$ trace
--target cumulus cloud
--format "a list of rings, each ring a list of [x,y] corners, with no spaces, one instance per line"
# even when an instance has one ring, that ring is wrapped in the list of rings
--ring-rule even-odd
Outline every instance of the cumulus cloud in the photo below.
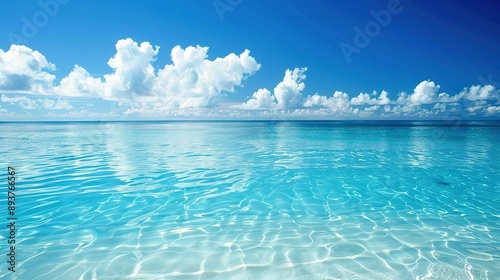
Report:
[[[328,99],[329,106],[328,107],[335,112],[346,112],[351,110],[349,100],[349,95],[346,93],[338,91],[336,91],[331,98]]]
[[[16,104],[23,109],[30,110],[37,109],[37,102],[25,96],[8,97],[7,95],[3,94],[2,95],[0,101],[11,104]]]
[[[279,83],[274,89],[274,95],[277,101],[277,108],[297,108],[301,106],[302,97],[301,94],[305,87],[305,83],[303,81],[306,77],[305,72],[308,68],[296,68],[292,71],[288,69],[286,70],[285,75],[282,82]]]
[[[469,100],[482,100],[482,98],[488,96],[495,91],[495,87],[488,85],[483,87],[477,86],[471,87],[470,92],[466,89],[458,94],[452,95],[443,92],[439,93],[441,86],[435,83],[434,81],[426,80],[418,84],[415,88],[413,93],[409,95],[405,92],[400,93],[396,102],[399,104],[404,104],[414,110],[416,106],[441,102],[447,103],[458,102],[465,98]],[[481,95],[476,93],[481,92]]]
[[[138,43],[129,38],[116,42],[116,53],[107,63],[114,72],[104,75],[104,79],[93,77],[83,67],[76,65],[67,76],[62,78],[58,85],[54,85],[55,76],[45,71],[54,70],[55,66],[47,61],[43,55],[24,46],[13,45],[9,51],[0,50],[0,91],[5,92],[19,91],[28,93],[49,94],[61,96],[77,96],[96,97],[116,101],[133,106],[142,106],[146,104],[175,109],[180,108],[212,107],[217,105],[217,98],[222,96],[223,92],[235,93],[237,87],[241,86],[244,79],[259,70],[260,66],[250,54],[250,50],[245,50],[239,55],[231,53],[224,57],[220,57],[213,60],[208,59],[208,47],[190,46],[184,49],[179,46],[174,47],[171,52],[171,57],[173,64],[168,64],[156,72],[152,64],[156,59],[159,49],[158,45],[154,47],[148,42]]]
[[[273,91],[273,95],[267,88],[263,88],[254,93],[250,99],[246,103],[234,106],[234,108],[251,109],[273,108],[280,109],[294,109],[303,107],[303,101],[302,92],[305,87],[305,83],[303,82],[306,78],[305,72],[307,71],[307,68],[296,68],[293,70],[287,69],[282,81],[277,84]]]
[[[469,87],[471,88],[466,88],[459,94],[462,98],[462,96],[468,100],[470,100],[474,101],[479,100],[498,99],[499,91],[495,89],[495,87],[491,85],[487,85],[483,86],[476,85],[474,86]]]
[[[351,111],[351,108],[348,94],[340,91],[336,91],[331,97],[322,96],[317,94],[307,97],[303,107],[310,108],[327,108],[332,112],[337,113],[341,112],[343,113]]]
[[[437,103],[433,106],[433,110],[435,110],[441,112],[445,112],[447,107],[448,106],[444,103]]]
[[[440,86],[435,84],[433,81],[426,80],[428,81],[423,81],[416,86],[414,90],[414,93],[409,96],[411,103],[416,104],[427,104],[435,102],[437,99],[437,94],[440,88]]]
[[[208,59],[208,47],[192,46],[183,49],[179,46],[172,48],[171,57],[173,64],[167,65],[159,71],[154,85],[154,89],[158,94],[157,102],[169,100],[165,103],[167,107],[178,108],[203,108],[212,107],[217,104],[217,99],[223,91],[225,92],[234,93],[237,86],[242,86],[242,81],[248,76],[253,74],[260,69],[260,64],[258,64],[254,58],[250,56],[250,51],[246,50],[239,55],[232,53],[222,58],[217,58],[213,61]]]
[[[27,97],[28,96],[21,96],[9,97],[3,93],[0,100],[0,101],[5,103],[9,103],[11,105],[17,105],[21,108],[27,110],[33,110],[38,108],[42,108],[50,110],[63,110],[61,109],[68,110],[74,107],[66,100],[62,100],[61,98],[55,99],[57,100],[47,98],[35,100]]]
[[[391,103],[391,101],[388,97],[388,92],[387,92],[383,90],[380,95],[380,96],[377,97],[377,93],[375,90],[372,95],[376,98],[372,98],[369,94],[365,93],[361,93],[357,96],[352,98],[351,100],[351,104],[356,105],[365,105],[363,104],[372,105],[385,105]]]
[[[469,102],[473,100],[493,99],[498,97],[498,91],[492,86],[474,86],[458,94],[450,95],[440,91],[441,86],[430,80],[422,81],[414,88],[413,93],[400,92],[396,100],[390,100],[388,91],[382,90],[380,94],[374,90],[371,95],[367,93],[361,93],[351,99],[347,93],[336,91],[331,97],[317,93],[303,98],[302,94],[305,87],[304,81],[306,68],[295,68],[295,70],[286,70],[284,79],[276,87],[273,94],[267,89],[258,89],[247,102],[231,107],[242,109],[271,109],[275,111],[279,109],[294,109],[294,112],[308,113],[314,115],[318,115],[311,112],[315,111],[324,114],[341,117],[357,115],[361,117],[372,115],[379,111],[381,116],[389,117],[410,116],[427,117],[449,113],[456,113],[459,101]],[[481,104],[465,104],[466,109],[472,114],[477,114],[481,112],[491,115],[497,114],[496,109],[492,108],[487,111],[485,107],[487,103]],[[422,108],[431,104],[435,106],[428,108]]]
[[[106,88],[104,92],[104,97],[112,100],[116,99],[120,100],[124,99],[128,100],[133,99],[137,96],[149,95],[153,94],[152,90],[155,77],[154,67],[152,65],[159,50],[158,46],[154,47],[148,42],[142,42],[140,45],[129,38],[123,40],[119,40],[116,44],[116,53],[113,57],[109,59],[108,64],[114,71],[114,73],[105,75]]]
[[[59,111],[51,111],[46,114],[42,116],[48,118],[63,119],[114,119],[120,116],[117,113],[113,112],[93,112],[86,110],[79,110],[77,111],[71,111],[63,113]]]
[[[49,91],[55,79],[55,76],[46,71],[55,70],[55,66],[47,61],[47,59],[39,52],[31,49],[25,46],[15,45],[11,45],[10,49],[6,52],[0,49],[0,91],[3,92],[9,91],[26,92],[45,93]]]
[[[55,94],[63,96],[92,96],[94,97],[105,96],[106,89],[105,85],[101,79],[92,77],[85,69],[77,65],[75,65],[73,70],[67,76],[62,79],[59,86],[55,88]]]
[[[276,105],[275,98],[271,93],[270,91],[264,88],[263,89],[259,89],[257,92],[253,93],[252,97],[245,103],[239,106],[235,106],[244,109],[262,109],[271,108],[275,106]]]
[[[45,109],[52,110],[68,110],[73,109],[73,106],[69,104],[70,103],[66,100],[57,99],[57,100],[50,99],[44,98],[46,99],[39,99],[38,101]]]
[[[469,113],[474,115],[484,110],[484,105],[481,104],[477,105],[471,106],[465,109],[469,112]]]
[[[485,110],[487,115],[493,115],[500,114],[500,106],[488,106]]]
[[[23,100],[25,100],[28,98],[26,97],[8,97],[7,95],[3,94],[2,95],[0,99],[1,102],[5,102],[7,103],[14,104]]]
[[[59,80],[51,73],[56,68],[41,53],[25,46],[13,45],[6,51],[0,50],[0,84],[1,102],[6,103],[9,110],[11,106],[33,111],[35,109],[60,110],[55,115],[61,116],[75,108],[64,98],[79,97],[91,97],[95,100],[104,100],[116,101],[125,115],[177,116],[218,117],[225,113],[229,117],[271,117],[277,114],[283,114],[295,117],[363,117],[373,115],[388,117],[430,117],[443,115],[461,110],[472,115],[495,116],[500,114],[500,92],[492,85],[472,85],[453,95],[441,91],[441,86],[433,81],[427,80],[418,83],[412,91],[393,93],[398,98],[391,100],[387,91],[367,93],[362,92],[352,97],[341,91],[333,91],[333,95],[316,93],[306,95],[306,68],[287,69],[272,91],[265,88],[257,89],[246,102],[228,107],[221,101],[242,86],[246,78],[256,73],[261,67],[247,49],[239,54],[231,53],[223,57],[209,59],[209,48],[202,46],[173,47],[170,53],[171,63],[155,69],[160,48],[148,42],[138,43],[128,37],[115,43],[116,53],[107,61],[111,72],[101,77],[93,77],[83,66],[75,65],[70,73]],[[97,116],[86,110],[72,111],[74,116]],[[31,99],[28,94],[46,95]]]
[[[320,95],[316,93],[315,95],[309,96],[305,99],[304,107],[309,108],[317,108],[328,107],[328,102],[329,104],[328,98],[325,96]]]
[[[377,105],[375,106],[373,106],[365,108],[364,111],[371,112],[376,111],[381,107]]]

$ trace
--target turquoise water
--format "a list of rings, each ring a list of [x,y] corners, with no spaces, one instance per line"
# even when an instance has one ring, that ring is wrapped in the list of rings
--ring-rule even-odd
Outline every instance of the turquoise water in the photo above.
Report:
[[[0,217],[7,225],[7,165],[15,167],[17,172],[17,273],[7,271],[7,228],[0,230],[1,256],[0,279],[357,279],[500,279],[500,125],[496,123],[422,123],[264,122],[168,122],[112,123],[0,123],[0,162],[5,190],[0,198]]]

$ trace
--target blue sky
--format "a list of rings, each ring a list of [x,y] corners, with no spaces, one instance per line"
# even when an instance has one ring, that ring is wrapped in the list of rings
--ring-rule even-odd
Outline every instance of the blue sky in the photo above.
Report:
[[[42,0],[38,1],[3,1],[0,16],[0,120],[175,119],[446,119],[454,118],[477,119],[498,119],[500,115],[500,5],[493,1],[448,0],[435,3],[414,0],[364,1],[259,1],[241,0],[175,1],[105,1]]]

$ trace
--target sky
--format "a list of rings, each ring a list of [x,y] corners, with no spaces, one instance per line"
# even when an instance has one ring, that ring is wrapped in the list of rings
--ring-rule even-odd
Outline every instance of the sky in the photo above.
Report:
[[[295,119],[368,119],[409,120],[500,119],[500,3],[494,0],[475,1],[447,0],[432,2],[420,0],[346,1],[326,1],[176,0],[168,1],[26,0],[22,1],[2,1],[0,12],[0,120],[97,120],[252,119],[290,120]]]

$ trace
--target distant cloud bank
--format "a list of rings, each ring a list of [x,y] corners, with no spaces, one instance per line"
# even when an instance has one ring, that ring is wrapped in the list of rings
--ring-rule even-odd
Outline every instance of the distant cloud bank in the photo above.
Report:
[[[0,118],[12,118],[23,113],[13,107],[27,111],[48,110],[40,115],[49,118],[87,118],[115,118],[119,117],[156,118],[185,117],[190,118],[292,118],[312,119],[317,118],[347,119],[394,118],[438,118],[450,115],[465,115],[471,117],[498,117],[500,113],[500,91],[492,85],[472,85],[455,94],[444,93],[438,84],[430,80],[421,81],[411,92],[402,91],[392,95],[386,91],[366,93],[362,92],[351,97],[347,92],[335,91],[330,95],[315,93],[304,94],[307,68],[287,69],[272,91],[266,88],[257,89],[246,102],[238,103],[230,102],[225,94],[235,94],[237,87],[242,87],[246,78],[257,73],[261,66],[247,49],[239,54],[232,53],[212,60],[208,58],[208,47],[190,46],[183,48],[176,46],[171,50],[172,64],[166,64],[162,69],[155,69],[153,65],[160,50],[160,46],[154,46],[147,42],[138,43],[128,38],[116,42],[116,53],[107,63],[112,72],[101,77],[94,77],[83,67],[76,65],[70,73],[59,80],[51,73],[57,68],[39,52],[22,45],[12,45],[8,51],[0,50]],[[73,98],[86,98],[86,102],[95,103],[107,101],[115,102],[121,110],[110,112],[93,112],[90,107],[78,108],[70,103]]]

